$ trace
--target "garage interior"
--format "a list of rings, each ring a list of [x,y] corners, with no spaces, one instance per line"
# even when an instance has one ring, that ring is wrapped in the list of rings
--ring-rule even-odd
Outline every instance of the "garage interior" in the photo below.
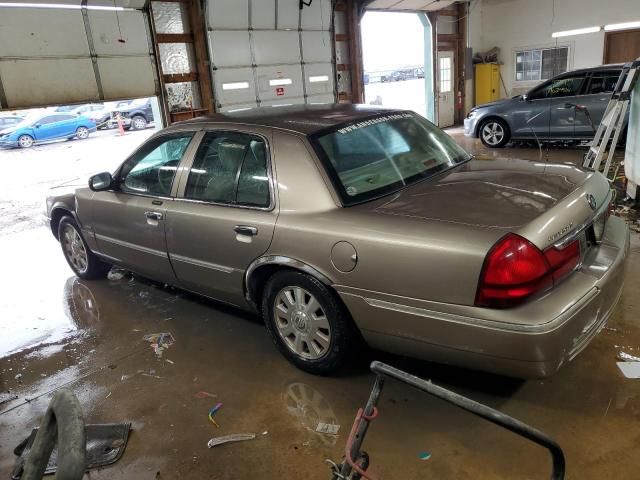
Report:
[[[496,149],[464,133],[464,122],[477,105],[522,95],[558,74],[640,59],[640,9],[637,0],[468,0],[37,0],[0,3],[0,118],[73,106],[148,99],[154,110],[141,129],[124,129],[120,117],[108,116],[114,124],[83,139],[36,144],[30,148],[0,149],[0,258],[3,268],[0,283],[0,476],[10,479],[18,458],[13,449],[38,426],[55,392],[68,388],[78,398],[86,424],[131,423],[129,439],[112,463],[86,472],[87,479],[262,478],[332,478],[326,460],[342,461],[356,410],[364,406],[375,379],[368,366],[376,359],[503,412],[551,436],[565,452],[568,479],[637,478],[639,469],[640,379],[625,377],[618,366],[621,353],[640,356],[640,273],[634,270],[640,258],[640,224],[630,170],[640,159],[640,125],[631,123],[612,159],[618,167],[611,184],[617,194],[615,213],[630,225],[630,250],[623,293],[609,320],[585,350],[548,379],[521,380],[368,349],[339,374],[318,377],[299,370],[279,354],[259,317],[116,267],[105,280],[81,280],[69,269],[44,215],[46,196],[60,189],[85,185],[90,174],[114,170],[140,145],[161,128],[208,115],[288,106],[361,103],[414,111],[440,127],[477,160],[520,159],[581,167],[590,143],[526,138]],[[372,462],[368,471],[376,478],[505,479],[548,478],[552,462],[544,449],[461,409],[397,382],[388,381],[365,443]],[[210,438],[242,433],[256,434],[253,440],[208,448]],[[144,335],[170,331],[174,342],[154,353]],[[485,85],[477,73],[488,65],[497,75]],[[403,33],[402,15],[410,16],[413,31]],[[631,116],[638,115],[639,101],[632,100]],[[207,414],[220,402],[214,421]]]

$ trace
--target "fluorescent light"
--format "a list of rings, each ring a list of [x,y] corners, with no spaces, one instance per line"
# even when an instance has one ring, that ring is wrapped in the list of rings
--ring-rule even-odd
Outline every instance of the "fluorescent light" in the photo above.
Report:
[[[604,30],[607,31],[625,30],[628,29],[640,28],[640,21],[635,21],[633,22],[629,22],[613,24],[609,24],[604,26]]]
[[[309,77],[309,81],[310,83],[323,82],[328,82],[329,78],[328,75],[318,75],[316,76],[311,76]]]
[[[552,33],[552,37],[554,38],[570,36],[584,34],[600,32],[601,28],[600,26],[594,26],[592,27],[588,27],[570,30],[557,32]]]
[[[280,79],[273,79],[269,81],[269,85],[272,86],[277,86],[288,85],[292,84],[292,80],[289,78],[284,78]]]
[[[23,8],[61,9],[74,10],[86,9],[87,10],[112,11],[134,11],[135,9],[116,6],[97,6],[88,5],[86,6],[70,4],[59,4],[37,3],[6,2],[5,2],[0,2],[0,8],[4,7]]]
[[[223,83],[222,86],[223,90],[228,90],[245,89],[249,88],[249,83],[247,82],[231,82],[229,83]]]
[[[244,108],[239,108],[227,110],[228,113],[238,112],[250,110],[253,108],[251,107],[242,107]]]
[[[294,104],[288,103],[284,103],[282,104],[273,104],[272,107],[276,108],[278,107],[282,107],[291,106]]]

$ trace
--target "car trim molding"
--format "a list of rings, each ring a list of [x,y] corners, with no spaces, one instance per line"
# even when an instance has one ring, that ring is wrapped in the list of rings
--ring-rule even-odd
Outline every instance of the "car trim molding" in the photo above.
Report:
[[[465,316],[432,310],[365,297],[361,297],[367,304],[373,307],[406,314],[425,317],[447,322],[464,324],[524,333],[545,333],[555,330],[576,314],[584,307],[590,303],[593,298],[599,294],[599,289],[594,287],[575,303],[555,318],[543,324],[533,325],[527,325],[501,322],[473,317]],[[348,293],[342,293],[348,295],[355,295]]]
[[[105,241],[113,244],[138,251],[167,259],[168,255],[166,252],[153,249],[139,245],[124,241],[116,239],[103,235],[95,233],[95,236],[97,240]]]
[[[241,270],[235,268],[217,264],[204,261],[185,256],[170,253],[168,258],[172,261],[176,261],[190,264],[196,266],[214,270],[229,274]]]
[[[315,268],[299,260],[282,255],[267,255],[256,259],[250,264],[245,273],[244,283],[246,292],[246,297],[249,302],[254,303],[253,298],[254,296],[253,291],[255,286],[251,283],[253,273],[260,267],[266,265],[278,265],[290,267],[313,276],[326,285],[331,286],[334,282]]]

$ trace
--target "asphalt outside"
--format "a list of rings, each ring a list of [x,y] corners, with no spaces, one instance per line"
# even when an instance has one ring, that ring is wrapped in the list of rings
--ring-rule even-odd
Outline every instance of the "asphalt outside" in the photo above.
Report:
[[[371,351],[339,376],[316,377],[297,370],[276,351],[260,319],[124,272],[116,272],[107,280],[85,282],[74,277],[41,215],[47,188],[117,166],[127,153],[150,134],[152,130],[117,137],[114,132],[99,133],[88,140],[58,143],[27,150],[0,151],[0,265],[0,459],[0,477],[8,478],[15,461],[13,449],[37,425],[54,391],[62,387],[71,389],[79,398],[87,423],[132,422],[132,432],[123,457],[115,464],[86,474],[90,479],[232,479],[331,478],[324,459],[340,461],[356,410],[365,403],[374,379],[367,362],[377,358],[507,413],[549,434],[563,447],[567,458],[567,479],[637,478],[640,467],[640,380],[625,379],[616,366],[618,352],[640,355],[640,275],[634,268],[640,257],[640,236],[632,231],[632,250],[624,292],[610,322],[583,353],[548,380],[520,381]],[[377,478],[483,480],[549,478],[551,464],[546,451],[502,429],[401,384],[389,380],[383,392],[378,417],[371,426],[364,446],[371,458],[370,470]],[[450,134],[475,155],[578,163],[585,150],[568,148],[509,148],[490,151],[455,128]],[[157,355],[143,335],[170,331],[176,342]],[[209,438],[238,433],[255,433],[254,440],[208,448]],[[338,427],[336,435],[317,432],[320,423]],[[215,415],[216,427],[208,418],[208,411],[217,403],[224,404]]]

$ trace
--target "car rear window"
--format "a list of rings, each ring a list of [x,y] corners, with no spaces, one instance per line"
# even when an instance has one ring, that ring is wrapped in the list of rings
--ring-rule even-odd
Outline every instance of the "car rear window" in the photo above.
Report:
[[[367,119],[340,125],[313,135],[309,138],[314,146],[345,206],[363,202],[398,190],[409,184],[422,180],[467,160],[472,157],[456,144],[447,134],[419,115],[409,112],[392,112]]]

